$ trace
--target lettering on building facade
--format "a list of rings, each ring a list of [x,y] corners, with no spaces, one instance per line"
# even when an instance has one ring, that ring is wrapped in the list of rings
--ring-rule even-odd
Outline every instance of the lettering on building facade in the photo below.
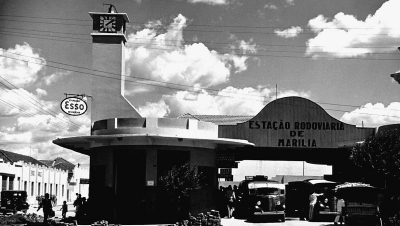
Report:
[[[278,138],[277,143],[277,147],[317,147],[317,143],[316,139],[312,138],[306,138],[305,136],[308,131],[340,131],[344,130],[344,123],[340,122],[306,122],[302,121],[290,122],[281,120],[279,121],[264,121],[250,120],[248,125],[250,130],[274,130],[276,131],[283,130],[287,131],[289,136],[287,137]]]

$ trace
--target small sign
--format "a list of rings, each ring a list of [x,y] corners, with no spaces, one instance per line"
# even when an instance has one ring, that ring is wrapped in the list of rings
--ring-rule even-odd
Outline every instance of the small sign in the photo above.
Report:
[[[65,98],[61,103],[61,109],[67,114],[73,116],[78,116],[84,114],[87,110],[87,103],[83,100],[77,97],[67,97],[69,98]]]
[[[232,175],[232,169],[230,168],[221,168],[220,170],[220,174],[223,175]]]
[[[38,177],[42,177],[42,172],[37,172]]]
[[[32,170],[31,169],[30,176],[35,176],[35,172],[36,171]]]
[[[148,181],[147,182],[147,186],[154,186],[154,181],[152,180]]]
[[[84,178],[80,178],[80,184],[89,184],[89,179]]]

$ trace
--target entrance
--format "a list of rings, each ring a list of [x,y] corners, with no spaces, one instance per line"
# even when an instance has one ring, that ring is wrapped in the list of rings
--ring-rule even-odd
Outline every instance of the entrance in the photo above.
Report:
[[[139,224],[145,222],[145,186],[146,164],[146,157],[145,150],[123,150],[115,152],[115,161],[116,167],[115,171],[116,197],[116,216],[118,220],[118,223],[125,224],[129,223],[130,224],[134,223]]]

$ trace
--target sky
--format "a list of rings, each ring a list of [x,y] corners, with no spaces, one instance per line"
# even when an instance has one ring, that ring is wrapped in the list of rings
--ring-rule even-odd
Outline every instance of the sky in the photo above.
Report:
[[[61,111],[60,104],[67,94],[91,94],[90,78],[100,73],[92,70],[91,18],[87,12],[106,12],[108,7],[103,4],[113,4],[119,13],[127,13],[130,21],[127,26],[127,38],[125,59],[127,80],[125,95],[143,117],[164,117],[175,118],[185,113],[223,115],[255,115],[267,104],[277,98],[288,96],[301,96],[316,102],[333,117],[344,122],[358,126],[373,127],[400,122],[400,85],[389,76],[400,70],[400,13],[400,0],[169,0],[110,0],[106,1],[90,0],[0,0],[0,149],[28,155],[38,159],[52,159],[62,157],[74,163],[88,164],[89,157],[54,145],[51,141],[59,137],[90,135],[90,107],[83,116],[69,116]]]

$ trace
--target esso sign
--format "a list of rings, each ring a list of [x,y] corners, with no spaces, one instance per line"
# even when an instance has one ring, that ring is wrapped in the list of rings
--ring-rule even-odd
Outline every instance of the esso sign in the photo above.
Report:
[[[76,97],[71,97],[64,99],[61,103],[61,109],[67,114],[73,116],[78,116],[84,114],[87,110],[87,103],[81,99]]]

